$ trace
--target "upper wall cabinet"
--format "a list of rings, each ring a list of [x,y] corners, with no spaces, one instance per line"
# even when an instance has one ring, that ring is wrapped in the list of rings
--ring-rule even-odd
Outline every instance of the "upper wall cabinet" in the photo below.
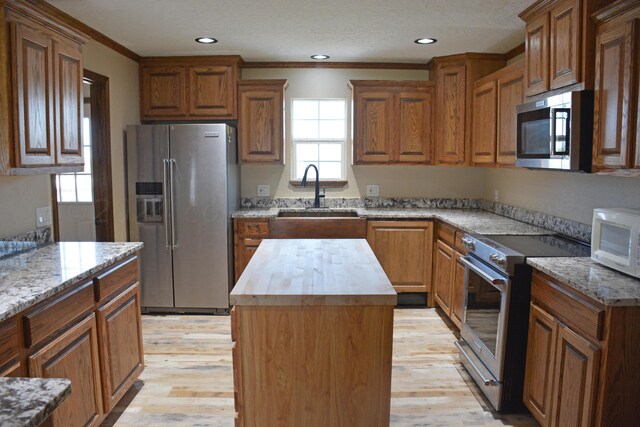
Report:
[[[143,58],[140,65],[140,95],[141,121],[189,120],[217,120],[237,118],[236,87],[243,60],[238,56],[203,56],[201,57],[153,57]]]
[[[597,23],[596,50],[596,71],[595,86],[593,167],[595,171],[619,172],[640,175],[640,115],[638,111],[640,107],[640,98],[637,93],[640,88],[640,16],[640,5],[637,0],[623,0],[615,3],[594,15]]]
[[[526,22],[525,33],[525,53],[526,69],[525,74],[526,96],[533,96],[575,84],[581,84],[584,89],[593,89],[594,25],[591,19],[591,14],[612,0],[538,0],[519,15]]]
[[[472,164],[477,165],[490,165],[511,166],[515,164],[517,127],[516,120],[516,106],[524,102],[524,61],[519,61],[476,81],[473,97],[472,156]]]
[[[239,111],[238,124],[239,158],[242,163],[263,163],[284,164],[284,94],[287,84],[287,80],[240,80],[238,84],[238,97]]]
[[[31,8],[28,3],[16,0],[5,1],[2,10],[0,37],[1,41],[0,54],[1,84],[6,90],[0,91],[0,174],[41,174],[79,171],[83,169],[82,135],[81,120],[83,112],[82,81],[83,76],[82,55],[82,45],[87,41],[84,36]]]
[[[435,93],[434,83],[426,81],[397,81],[353,80],[349,84],[353,92],[353,116],[354,164],[432,164],[434,99]]]
[[[435,164],[448,165],[471,165],[471,130],[474,111],[472,107],[473,90],[475,81],[505,66],[506,62],[503,55],[466,53],[462,54],[435,58],[428,64],[431,79],[436,82],[436,101],[435,142]]]

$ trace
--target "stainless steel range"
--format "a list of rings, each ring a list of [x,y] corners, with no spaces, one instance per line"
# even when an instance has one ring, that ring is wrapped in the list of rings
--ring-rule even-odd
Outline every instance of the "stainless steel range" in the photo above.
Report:
[[[462,340],[455,343],[460,352],[460,360],[496,410],[503,412],[514,412],[525,409],[522,400],[527,340],[527,333],[531,288],[531,267],[524,262],[529,257],[590,256],[589,246],[552,235],[535,236],[493,235],[482,236],[466,234],[462,240],[468,254],[462,258],[465,268],[465,299],[461,331]]]

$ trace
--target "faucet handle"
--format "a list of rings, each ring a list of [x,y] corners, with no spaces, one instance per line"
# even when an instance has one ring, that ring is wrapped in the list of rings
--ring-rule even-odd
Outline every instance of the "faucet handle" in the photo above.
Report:
[[[325,188],[319,188],[319,192],[318,196],[320,203],[320,207],[324,207],[325,192]]]

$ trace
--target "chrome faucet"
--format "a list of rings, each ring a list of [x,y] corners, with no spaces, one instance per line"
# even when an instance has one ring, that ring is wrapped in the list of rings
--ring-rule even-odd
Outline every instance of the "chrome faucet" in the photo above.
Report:
[[[306,168],[301,182],[301,186],[306,188],[307,179],[307,175],[309,168],[314,167],[316,174],[315,189],[314,208],[320,208],[320,197],[321,197],[319,189],[319,172],[317,166],[313,164],[309,164]]]

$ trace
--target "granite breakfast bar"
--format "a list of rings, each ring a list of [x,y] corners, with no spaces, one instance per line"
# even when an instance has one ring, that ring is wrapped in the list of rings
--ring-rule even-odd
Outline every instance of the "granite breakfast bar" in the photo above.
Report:
[[[273,239],[262,243],[231,293],[234,381],[237,425],[290,425],[323,426],[354,425],[389,426],[390,407],[393,313],[397,295],[365,239]]]

